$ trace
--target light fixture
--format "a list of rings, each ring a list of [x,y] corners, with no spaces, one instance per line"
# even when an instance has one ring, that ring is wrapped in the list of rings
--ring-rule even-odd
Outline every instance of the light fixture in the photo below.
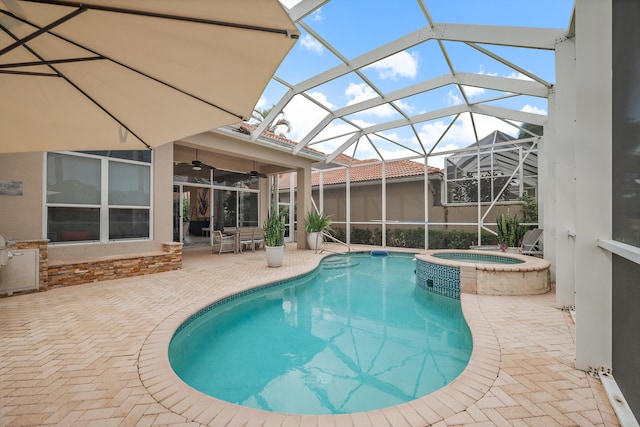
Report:
[[[193,165],[192,168],[192,170],[197,171],[201,171],[202,169],[203,168],[199,165]]]

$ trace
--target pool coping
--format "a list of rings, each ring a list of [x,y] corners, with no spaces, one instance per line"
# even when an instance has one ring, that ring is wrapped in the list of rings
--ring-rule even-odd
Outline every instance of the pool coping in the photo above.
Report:
[[[286,425],[313,426],[358,425],[392,426],[399,425],[422,426],[436,423],[465,410],[483,397],[489,390],[497,378],[500,364],[500,347],[496,336],[480,309],[476,295],[470,294],[461,294],[462,310],[471,332],[473,340],[473,348],[469,364],[458,377],[446,386],[430,394],[403,404],[371,411],[340,415],[304,415],[270,412],[229,403],[204,394],[190,387],[177,376],[170,365],[168,357],[169,344],[176,330],[196,312],[216,302],[247,290],[263,287],[269,282],[253,286],[241,286],[236,290],[206,303],[196,302],[180,308],[166,318],[149,334],[140,351],[138,361],[138,371],[141,382],[154,399],[169,410],[192,421],[211,426],[235,426]],[[318,266],[313,266],[307,273],[314,271]]]
[[[550,267],[550,262],[544,259],[526,255],[517,254],[502,252],[492,252],[476,250],[456,249],[440,249],[436,250],[429,250],[416,254],[416,258],[425,261],[455,267],[459,267],[461,264],[474,267],[479,270],[492,271],[536,271],[546,269]],[[522,261],[524,263],[502,264],[479,264],[461,261],[453,259],[437,258],[432,255],[442,253],[459,253],[461,252],[488,256],[494,256],[515,259]]]

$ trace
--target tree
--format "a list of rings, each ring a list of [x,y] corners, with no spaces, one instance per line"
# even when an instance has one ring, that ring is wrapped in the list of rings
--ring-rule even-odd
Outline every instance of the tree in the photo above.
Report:
[[[525,193],[524,195],[519,197],[518,199],[523,202],[522,210],[523,216],[522,222],[527,223],[538,223],[538,204],[536,200],[527,194]],[[535,228],[531,226],[527,228]]]
[[[453,203],[474,203],[478,201],[478,184],[476,176],[471,173],[467,173],[465,179],[449,184],[449,201]],[[497,195],[500,190],[509,182],[509,177],[498,173],[493,174],[489,173],[483,173],[480,178],[481,192],[481,202],[492,202],[492,194]],[[512,200],[514,197],[509,184],[497,200],[501,201]],[[491,188],[493,184],[493,193]]]
[[[292,127],[290,122],[283,111],[280,111],[276,116],[272,122],[268,125],[266,130],[277,135],[284,136],[292,130]],[[262,123],[265,119],[271,112],[274,107],[273,105],[268,108],[255,108],[252,114],[252,118],[259,123]]]
[[[522,127],[524,129],[528,130],[533,133],[533,134],[542,136],[543,134],[543,126],[535,124],[528,123],[524,123]],[[522,139],[531,137],[533,135],[531,135],[523,130],[520,130],[519,135],[518,133],[517,139]]]

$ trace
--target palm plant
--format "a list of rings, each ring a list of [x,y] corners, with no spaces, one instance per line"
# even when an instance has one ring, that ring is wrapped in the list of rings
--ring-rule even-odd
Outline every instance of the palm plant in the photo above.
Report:
[[[331,220],[329,216],[323,213],[319,213],[312,209],[313,210],[308,211],[305,220],[304,225],[306,233],[319,232],[331,232]]]
[[[277,135],[284,136],[292,130],[291,122],[287,118],[283,111],[279,112],[269,125],[268,125],[266,130]],[[274,107],[273,106],[269,108],[257,108],[253,110],[252,117],[253,119],[260,123],[264,121],[266,117],[270,114]]]

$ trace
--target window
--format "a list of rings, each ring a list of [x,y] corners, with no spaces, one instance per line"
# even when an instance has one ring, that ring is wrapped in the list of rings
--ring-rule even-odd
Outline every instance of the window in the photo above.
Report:
[[[151,156],[135,151],[113,151],[97,153],[48,153],[46,168],[47,206],[46,213],[47,237],[52,243],[69,242],[107,242],[111,240],[136,239],[146,239],[150,237],[151,177]]]

